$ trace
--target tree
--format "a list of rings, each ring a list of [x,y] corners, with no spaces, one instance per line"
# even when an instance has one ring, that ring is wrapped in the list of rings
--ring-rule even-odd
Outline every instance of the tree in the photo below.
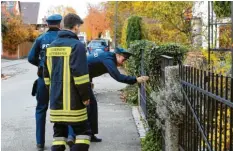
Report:
[[[89,4],[88,7],[88,14],[84,20],[84,25],[81,26],[81,31],[85,31],[87,34],[87,39],[90,40],[98,37],[100,33],[104,33],[108,28],[109,30],[109,23],[106,18],[106,11],[99,5],[93,5]]]
[[[3,50],[6,51],[13,53],[15,53],[19,44],[28,40],[29,36],[28,28],[29,26],[23,24],[21,17],[22,16],[17,15],[13,15],[13,14],[6,13],[5,15],[6,15],[3,21],[2,22],[7,30],[5,32],[3,36]]]
[[[77,14],[76,10],[74,8],[67,6],[66,7],[62,5],[61,5],[54,7],[54,6],[50,8],[47,12],[47,16],[49,16],[55,14],[60,14],[63,18],[62,20],[63,20],[65,15],[67,15],[69,13],[73,13]],[[62,21],[61,23],[61,27],[64,27],[64,22]]]
[[[117,23],[115,20],[115,6],[116,2],[111,1],[103,3],[106,13],[106,19],[109,23],[110,34],[113,35],[114,35],[115,31],[115,24],[117,24],[117,32],[116,34],[118,38],[116,39],[121,39],[122,42],[122,35],[124,38],[126,41],[126,37],[125,33],[121,33],[124,31],[127,31],[122,28],[124,27],[126,28],[127,23],[125,23],[130,16],[134,14],[135,15],[137,14],[132,10],[134,10],[132,4],[134,3],[132,2],[122,1],[118,1],[117,16]],[[125,46],[127,45],[123,44],[121,45],[127,47]]]
[[[67,6],[66,7],[62,5],[58,5],[60,6],[52,7],[47,11],[47,15],[49,16],[55,14],[59,14],[64,17],[66,15],[69,13],[73,13],[77,14],[76,10],[74,8]]]
[[[135,16],[133,16],[128,19],[127,32],[126,39],[127,43],[127,47],[131,46],[130,45],[130,41],[131,42],[135,40],[141,40],[141,17]]]
[[[184,16],[184,12],[192,7],[193,2],[156,2],[152,1],[148,2],[143,1],[135,2],[127,2],[118,2],[118,18],[117,25],[118,23],[117,35],[120,39],[122,35],[122,29],[124,22],[129,16],[134,15],[141,16],[143,25],[142,26],[144,32],[142,36],[146,39],[151,40],[157,43],[178,42],[186,44],[191,44],[191,26],[190,21],[185,20]],[[114,17],[114,8],[115,2],[105,2],[105,6],[107,10],[107,17],[110,22],[110,27],[112,34],[114,31],[114,24],[115,26]]]

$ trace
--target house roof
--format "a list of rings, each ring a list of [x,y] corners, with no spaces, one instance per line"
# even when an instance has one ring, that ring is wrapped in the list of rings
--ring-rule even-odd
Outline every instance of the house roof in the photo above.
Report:
[[[24,23],[27,24],[37,24],[38,16],[39,12],[40,2],[20,2],[20,9],[23,20]]]

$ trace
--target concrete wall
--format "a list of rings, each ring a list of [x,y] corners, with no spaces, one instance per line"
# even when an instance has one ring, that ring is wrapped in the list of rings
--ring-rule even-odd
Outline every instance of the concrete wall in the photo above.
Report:
[[[185,112],[185,108],[182,103],[183,99],[182,100],[181,86],[178,79],[179,75],[179,70],[178,66],[170,66],[165,68],[165,87],[160,90],[159,92],[155,92],[155,93],[151,95],[154,102],[155,100],[156,104],[156,112],[159,118],[158,118],[156,122],[157,126],[163,130],[164,132],[165,146],[165,150],[168,151],[177,151],[179,150],[178,139],[178,133],[179,125],[182,121],[182,116]]]

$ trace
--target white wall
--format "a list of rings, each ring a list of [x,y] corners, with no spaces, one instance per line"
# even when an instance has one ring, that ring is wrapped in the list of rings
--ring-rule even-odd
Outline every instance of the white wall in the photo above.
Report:
[[[201,26],[202,34],[201,38],[202,42],[202,47],[204,48],[208,48],[208,1],[196,1],[194,2],[193,13],[193,18],[199,18],[201,19],[201,23],[202,27]],[[229,22],[230,20],[230,18],[216,19],[216,15],[213,11],[213,22],[224,23]],[[214,25],[213,28],[214,33],[217,30],[217,36],[214,34],[213,38],[215,39],[216,37],[218,40],[219,36],[219,24],[216,29]],[[216,47],[218,48],[219,46],[219,42],[217,39]],[[212,9],[210,5],[210,10]]]
[[[202,47],[207,48],[208,46],[208,38],[207,40],[208,36],[208,1],[196,1],[195,3],[194,1],[193,14],[193,18],[200,18],[201,20],[202,28],[201,26],[202,36]]]

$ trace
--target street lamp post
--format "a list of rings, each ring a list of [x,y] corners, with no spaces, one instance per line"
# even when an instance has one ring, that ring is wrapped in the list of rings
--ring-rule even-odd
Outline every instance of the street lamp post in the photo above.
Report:
[[[233,79],[233,2],[231,2],[231,42],[232,40],[231,49],[231,55],[232,53],[231,62],[231,76]]]

